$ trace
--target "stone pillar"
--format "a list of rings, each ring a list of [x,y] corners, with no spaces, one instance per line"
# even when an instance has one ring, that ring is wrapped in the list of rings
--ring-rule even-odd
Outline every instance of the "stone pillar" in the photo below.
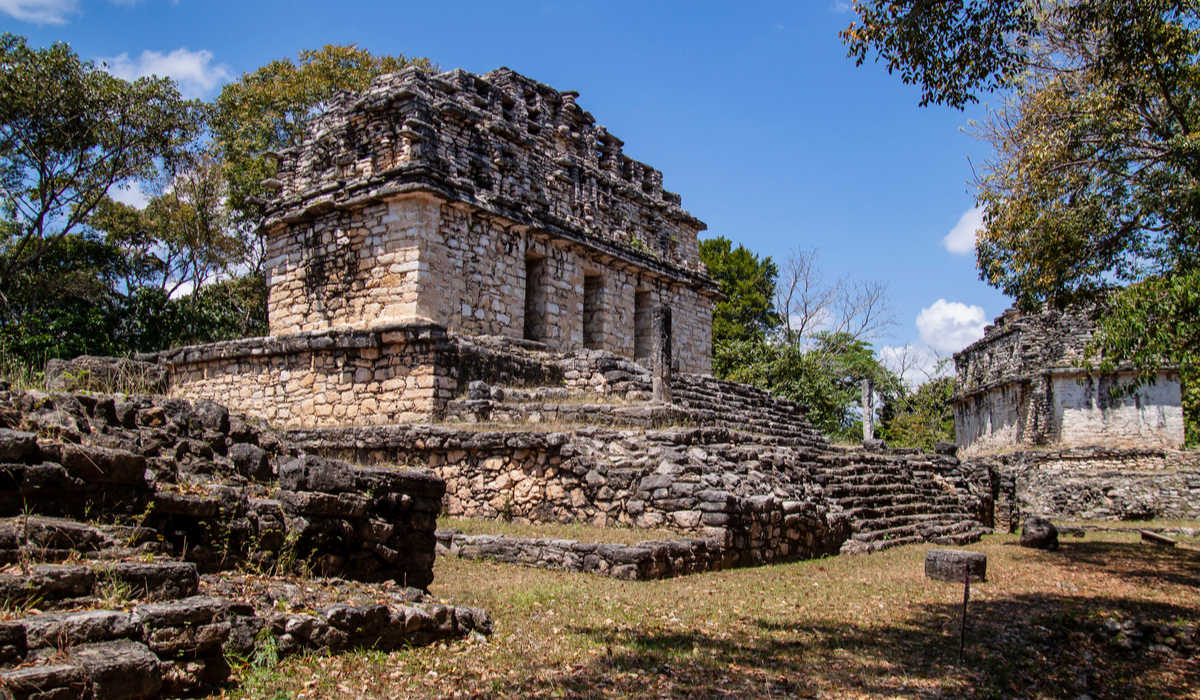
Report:
[[[862,391],[862,409],[863,441],[869,441],[874,440],[874,406],[873,383],[871,379],[865,379],[861,381]]]
[[[654,308],[653,313],[652,348],[653,388],[653,400],[657,403],[672,403],[671,391],[672,371],[672,309],[667,306],[661,305]]]

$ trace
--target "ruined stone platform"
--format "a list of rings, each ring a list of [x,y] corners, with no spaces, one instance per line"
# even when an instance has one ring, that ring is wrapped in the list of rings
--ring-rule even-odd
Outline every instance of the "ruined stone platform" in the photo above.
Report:
[[[436,518],[446,486],[429,472],[360,467],[307,455],[264,424],[231,413],[214,402],[150,396],[23,392],[1,389],[0,396],[0,594],[13,618],[0,624],[0,686],[13,698],[86,697],[115,699],[173,697],[209,689],[230,679],[229,660],[252,656],[255,645],[270,640],[280,654],[342,651],[359,648],[390,650],[491,631],[486,611],[440,604],[422,592],[433,579]]]

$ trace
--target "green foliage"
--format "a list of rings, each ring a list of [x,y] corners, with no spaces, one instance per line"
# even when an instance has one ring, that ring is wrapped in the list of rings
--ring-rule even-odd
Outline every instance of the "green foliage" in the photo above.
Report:
[[[296,63],[287,58],[274,61],[226,85],[215,102],[212,127],[228,169],[229,205],[243,223],[256,224],[260,214],[256,201],[271,196],[259,183],[275,175],[275,164],[262,154],[299,145],[309,124],[327,109],[330,102],[339,91],[362,91],[375,76],[415,66],[431,70],[435,67],[428,58],[410,58],[402,54],[395,56],[376,56],[356,46],[327,45],[319,50],[301,50]]]
[[[880,413],[880,422],[877,435],[894,447],[917,447],[927,451],[932,451],[936,442],[954,442],[954,414],[948,402],[954,391],[954,379],[950,377],[934,377],[912,390],[899,383],[884,390],[885,400]]]
[[[714,345],[727,341],[740,342],[763,337],[779,324],[779,317],[772,304],[778,270],[769,256],[761,259],[740,244],[735,248],[724,236],[700,241],[700,256],[713,279],[717,281],[726,298],[716,303],[713,312],[713,329]]]
[[[1022,0],[970,0],[950,2],[931,2],[927,0],[854,0],[853,7],[860,18],[840,33],[857,65],[862,65],[874,50],[890,72],[899,71],[903,82],[922,86],[921,106],[931,103],[946,104],[960,109],[969,103],[977,102],[976,93],[1001,86],[1005,78],[1023,65],[1022,45],[1036,26],[1033,3]]]
[[[1163,365],[1183,368],[1191,427],[1195,441],[1195,368],[1200,349],[1195,300],[1200,264],[1200,97],[1200,0],[1018,0],[947,2],[861,0],[854,5],[863,25],[853,24],[842,36],[860,63],[873,49],[908,82],[922,84],[924,100],[960,107],[999,85],[1007,89],[1003,104],[976,133],[995,148],[995,157],[978,170],[978,200],[985,208],[985,225],[976,245],[981,278],[1013,297],[1026,309],[1111,299],[1114,287],[1127,286],[1106,309],[1093,352],[1111,369],[1131,363],[1145,382]]]
[[[1159,367],[1180,366],[1183,383],[1183,399],[1189,444],[1200,444],[1200,269],[1170,276],[1152,277],[1116,292],[1112,298],[1108,311],[1098,322],[1098,349],[1094,349],[1091,358],[1101,372],[1110,372],[1120,367],[1133,366],[1142,381],[1153,381]]]
[[[879,386],[889,385],[895,380],[878,360],[869,343],[851,338],[846,334],[817,333],[810,346],[762,339],[726,341],[715,345],[713,373],[722,378],[763,388],[777,396],[801,403],[806,409],[807,418],[816,428],[836,439],[857,439],[861,437],[861,380],[870,378]]]
[[[172,80],[147,78],[128,83],[79,58],[65,43],[42,49],[31,49],[24,38],[6,33],[0,36],[0,210],[0,295],[7,296],[14,278],[33,267],[83,224],[114,185],[153,175],[161,159],[169,158],[198,131],[199,122],[195,106],[182,100]],[[0,326],[12,323],[0,303]]]

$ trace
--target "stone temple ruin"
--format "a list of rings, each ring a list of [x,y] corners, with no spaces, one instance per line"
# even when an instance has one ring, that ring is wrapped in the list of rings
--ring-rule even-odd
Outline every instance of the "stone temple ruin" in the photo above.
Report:
[[[699,259],[697,234],[706,226],[680,207],[680,196],[662,189],[662,173],[623,154],[621,141],[575,103],[576,93],[563,93],[503,68],[481,77],[458,70],[433,76],[413,69],[378,79],[364,94],[342,96],[318,122],[301,147],[277,154],[276,198],[267,204],[261,231],[266,238],[271,338],[176,354],[167,359],[178,386],[189,394],[214,398],[234,408],[262,414],[278,424],[299,427],[389,423],[441,418],[447,400],[466,387],[454,370],[455,346],[445,336],[493,338],[553,351],[598,350],[645,363],[650,359],[653,308],[672,308],[673,359],[681,372],[708,373],[711,360],[711,301],[720,294]]]
[[[0,683],[17,697],[151,698],[196,691],[229,678],[228,656],[251,653],[256,639],[271,638],[281,653],[362,648],[388,649],[492,631],[488,613],[427,598],[437,556],[476,557],[639,580],[923,543],[964,544],[1033,510],[1071,505],[1028,497],[1021,489],[1042,488],[1038,469],[1004,457],[960,461],[952,444],[937,450],[836,447],[809,424],[800,405],[711,376],[711,304],[720,294],[698,259],[697,234],[705,227],[663,189],[661,173],[622,154],[622,144],[565,94],[503,68],[483,76],[410,70],[378,78],[364,93],[339,97],[298,148],[282,153],[262,229],[269,250],[270,336],[181,348],[133,359],[81,358],[46,368],[56,394],[0,389],[0,558],[0,590],[11,601],[42,599],[44,612],[0,623]],[[440,515],[671,530],[677,537],[628,545],[476,535],[436,529]],[[132,374],[147,395],[105,394]],[[53,651],[67,642],[79,652],[64,662]],[[287,576],[310,574],[302,588]]]
[[[1082,367],[1085,346],[1095,329],[1086,311],[1050,311],[1028,316],[1012,308],[986,329],[985,337],[955,355],[957,393],[952,400],[959,454],[970,455],[1006,449],[1052,445],[1061,447],[1102,446],[1110,448],[1179,448],[1185,441],[1179,370],[1162,369],[1153,384],[1144,385],[1131,395],[1114,396],[1109,391],[1132,379],[1133,371],[1093,377]]]
[[[1185,519],[1200,517],[1200,461],[1194,451],[1181,451],[1185,438],[1179,370],[1171,368],[1160,370],[1153,384],[1145,384],[1132,393],[1114,393],[1110,390],[1129,384],[1133,370],[1106,375],[1090,374],[1083,368],[1084,350],[1095,329],[1090,310],[1046,311],[1028,316],[1012,308],[987,327],[985,337],[956,354],[956,394],[952,399],[959,454],[990,468],[1004,480],[998,509],[1031,515],[1062,518]]]

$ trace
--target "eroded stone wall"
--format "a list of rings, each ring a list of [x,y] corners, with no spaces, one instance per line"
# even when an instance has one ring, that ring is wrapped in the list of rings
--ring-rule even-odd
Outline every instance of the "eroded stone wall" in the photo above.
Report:
[[[1133,449],[1176,448],[1184,444],[1185,428],[1182,406],[1180,376],[1178,372],[1164,370],[1155,384],[1142,386],[1130,395],[1120,390],[1134,379],[1132,373],[1090,377],[1085,374],[1068,370],[1055,372],[1049,377],[1051,402],[1050,431],[1053,442],[1064,447],[1080,447],[1099,443],[1111,448]]]
[[[1110,449],[1092,447],[1015,452],[971,459],[966,463],[994,474],[996,529],[1015,531],[1027,517],[1036,516],[1062,520],[1147,520],[1151,519],[1190,520],[1200,518],[1200,454],[1193,451],[1153,449]]]
[[[165,352],[155,357],[170,367],[173,390],[192,399],[210,399],[237,411],[263,418],[282,428],[393,423],[431,420],[456,390],[456,351],[443,329],[437,326],[396,324],[371,330],[322,331],[193,346]]]
[[[390,426],[371,429],[295,431],[290,435],[310,450],[371,463],[408,459],[446,480],[445,514],[455,516],[535,522],[584,522],[599,526],[666,527],[684,534],[713,541],[722,554],[711,568],[728,568],[835,553],[852,532],[849,520],[829,507],[817,482],[806,478],[802,451],[759,444],[739,445],[736,433],[720,428],[625,431],[600,428],[576,428],[566,432],[456,430],[425,426]]]
[[[1159,372],[1154,384],[1143,386],[1133,393],[1111,390],[1129,386],[1135,377],[1131,371],[1089,376],[1081,366],[1085,359],[1085,349],[1095,329],[1092,310],[1048,311],[1028,316],[1011,309],[986,328],[985,337],[956,354],[956,394],[952,399],[957,443],[963,456],[985,454],[1001,450],[1052,445],[1067,447],[1100,445],[1111,448],[1177,448],[1185,442],[1179,371],[1168,368]]]

